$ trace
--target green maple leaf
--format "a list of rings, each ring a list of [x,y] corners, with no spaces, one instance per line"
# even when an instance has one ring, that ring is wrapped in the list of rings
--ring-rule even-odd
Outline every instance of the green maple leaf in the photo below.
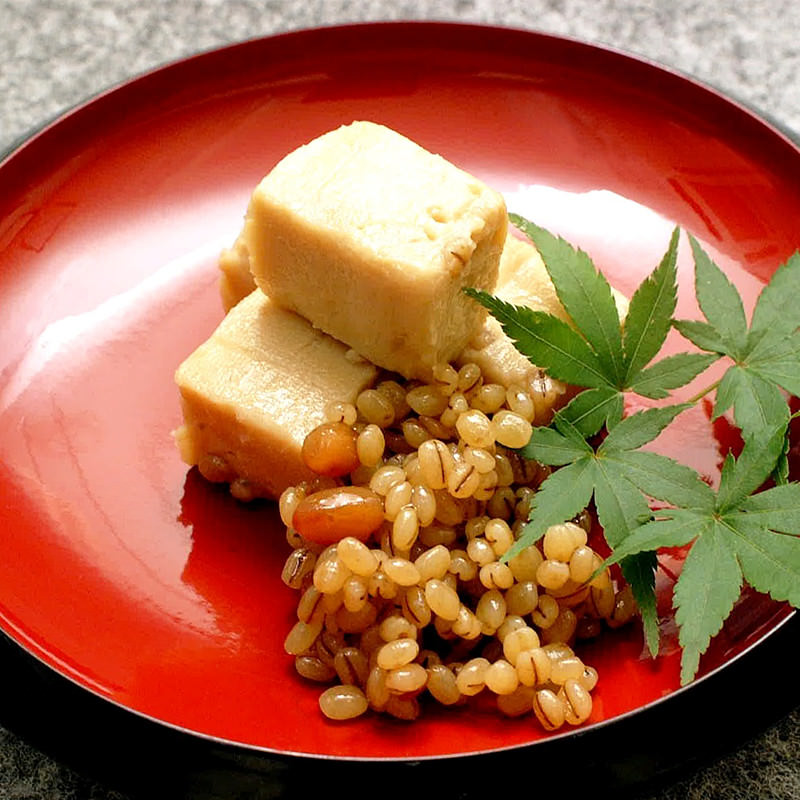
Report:
[[[774,426],[769,435],[747,441],[738,459],[729,454],[723,466],[719,490],[715,493],[708,487],[694,498],[684,497],[675,507],[658,511],[655,519],[639,527],[617,546],[607,563],[623,562],[634,555],[667,546],[680,546],[693,543],[675,587],[676,620],[680,628],[679,640],[682,647],[681,680],[684,684],[692,680],[698,668],[700,657],[721,627],[739,596],[744,579],[757,590],[768,594],[776,600],[800,606],[800,484],[793,482],[752,493],[764,483],[783,449],[784,433],[780,426]]]
[[[789,418],[789,409],[781,390],[797,395],[800,391],[800,307],[795,298],[800,281],[800,254],[796,253],[777,270],[758,298],[749,329],[740,295],[735,287],[694,238],[690,237],[695,264],[695,290],[705,321],[677,320],[673,323],[679,332],[702,350],[728,357],[734,362],[723,375],[717,391],[713,413],[715,420],[732,407],[735,421],[745,439],[757,438],[769,433],[777,425],[787,429]],[[775,476],[781,483],[786,481],[785,460],[779,460]]]
[[[573,517],[593,501],[612,555],[608,563],[619,562],[639,604],[649,651],[658,652],[658,629],[653,588],[657,550],[694,542],[675,590],[676,615],[683,649],[682,682],[695,676],[700,656],[733,607],[744,581],[776,598],[800,605],[800,488],[788,479],[788,406],[781,390],[800,395],[800,305],[792,301],[800,276],[800,256],[796,255],[779,269],[758,300],[748,329],[742,301],[734,286],[690,236],[695,262],[695,290],[705,320],[675,321],[677,229],[661,262],[634,292],[623,328],[608,284],[586,254],[526,220],[512,215],[512,221],[537,245],[571,324],[541,312],[508,304],[484,292],[466,290],[492,312],[521,353],[556,378],[584,389],[554,416],[552,426],[535,428],[522,456],[556,467],[534,496],[530,517],[505,559],[538,540],[550,526]],[[623,417],[623,394],[630,392],[661,400],[725,355],[734,361],[719,383],[714,412],[716,418],[732,406],[746,443],[738,460],[728,455],[716,493],[691,468],[643,448],[690,404],[666,406]],[[705,353],[681,353],[654,361],[672,325]],[[669,505],[666,510],[650,511],[652,498]],[[597,447],[589,443],[604,427],[607,435]],[[756,494],[770,476],[779,485]]]
[[[610,286],[585,253],[525,219],[512,214],[511,221],[533,241],[542,256],[559,298],[572,321],[571,325],[551,315],[506,303],[485,292],[467,288],[467,293],[489,309],[520,352],[555,378],[587,390],[577,394],[562,412],[586,438],[595,434],[605,425],[611,428],[622,416],[624,394],[629,391],[651,399],[666,399],[670,391],[690,382],[720,356],[714,353],[679,353],[651,363],[662,347],[670,328],[677,298],[677,279],[676,270],[678,231],[674,231],[669,248],[660,263],[638,288],[631,299],[623,330]]]
[[[627,536],[650,514],[646,499],[636,482],[658,485],[660,491],[679,467],[671,461],[667,472],[657,480],[647,476],[664,465],[641,458],[611,458],[613,443],[595,452],[585,441],[603,428],[630,432],[637,423],[622,422],[624,394],[630,391],[652,399],[668,398],[670,391],[691,381],[719,357],[715,354],[682,353],[653,362],[669,333],[677,299],[677,249],[679,236],[676,228],[665,256],[632,296],[623,330],[609,282],[584,252],[519,216],[511,215],[512,222],[532,240],[541,254],[559,298],[572,324],[543,312],[509,304],[485,292],[469,289],[467,293],[488,308],[520,352],[555,378],[583,389],[554,418],[555,429],[537,429],[523,455],[561,468],[549,477],[537,494],[531,518],[513,553],[540,537],[550,525],[567,520],[594,500],[610,546]],[[654,591],[654,553],[631,558],[622,566],[642,613],[648,647],[655,654],[659,646]],[[664,412],[648,435],[653,439],[678,411]]]
[[[554,428],[535,427],[529,444],[520,451],[523,456],[559,468],[551,474],[534,496],[530,518],[507,557],[541,538],[549,526],[570,518],[594,501],[607,543],[615,551],[641,525],[653,517],[646,497],[672,503],[690,499],[700,507],[711,508],[714,494],[694,471],[660,454],[638,450],[654,439],[689,405],[681,404],[638,412],[618,422],[595,451],[570,421],[559,412],[554,419]],[[658,631],[654,592],[655,553],[639,553],[622,561],[623,573],[631,585],[642,615],[648,647],[654,655],[658,649]]]

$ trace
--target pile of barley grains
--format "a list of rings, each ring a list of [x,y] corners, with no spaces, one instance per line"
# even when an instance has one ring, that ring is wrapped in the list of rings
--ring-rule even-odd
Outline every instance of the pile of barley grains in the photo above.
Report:
[[[461,706],[478,693],[491,693],[500,712],[512,717],[532,713],[546,730],[583,723],[590,716],[597,673],[576,655],[573,643],[629,621],[637,611],[628,587],[617,589],[607,570],[591,578],[603,560],[587,543],[589,515],[549,528],[542,540],[506,562],[503,558],[528,516],[532,498],[549,469],[521,458],[514,450],[527,444],[533,425],[547,424],[565,397],[565,387],[539,373],[524,385],[503,386],[485,382],[477,365],[467,364],[458,369],[448,364],[437,367],[431,384],[386,379],[360,394],[355,405],[333,401],[326,410],[327,421],[310,433],[303,446],[303,459],[320,478],[285,490],[278,505],[293,550],[284,567],[282,581],[299,592],[297,619],[284,644],[302,678],[331,686],[320,694],[320,708],[329,719],[351,719],[371,709],[405,720],[417,719],[425,696],[445,706]]]

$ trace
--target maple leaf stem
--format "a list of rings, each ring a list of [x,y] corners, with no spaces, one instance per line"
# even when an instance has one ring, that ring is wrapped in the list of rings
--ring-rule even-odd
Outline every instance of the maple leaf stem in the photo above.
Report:
[[[716,389],[720,384],[722,380],[718,380],[713,383],[686,401],[688,403],[693,405],[700,401],[704,397],[708,394]]]

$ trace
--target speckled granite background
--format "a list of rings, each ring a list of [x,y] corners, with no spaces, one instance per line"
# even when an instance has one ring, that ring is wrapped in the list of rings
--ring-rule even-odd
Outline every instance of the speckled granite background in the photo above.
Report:
[[[136,0],[0,0],[0,153],[25,132],[87,96],[132,75],[191,53],[247,38],[321,24],[384,19],[447,19],[532,28],[614,46],[655,60],[710,82],[800,132],[800,4],[795,0],[529,0],[368,0],[361,2],[346,0],[261,0]],[[765,798],[776,800],[800,799],[800,709],[726,758],[646,800]],[[0,798],[11,800],[124,800],[122,796],[62,767],[0,728]]]

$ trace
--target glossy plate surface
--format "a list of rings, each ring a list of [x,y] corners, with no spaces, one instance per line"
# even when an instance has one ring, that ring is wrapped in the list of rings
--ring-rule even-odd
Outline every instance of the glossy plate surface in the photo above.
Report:
[[[62,675],[121,706],[190,732],[273,752],[356,758],[415,759],[509,748],[545,738],[531,719],[507,721],[484,709],[428,712],[410,731],[400,723],[371,715],[346,725],[327,723],[317,711],[318,688],[301,683],[281,645],[294,617],[293,595],[278,579],[288,550],[272,506],[243,507],[181,464],[170,435],[181,419],[172,373],[181,360],[208,336],[222,317],[216,283],[216,257],[237,235],[251,189],[282,155],[320,133],[358,118],[385,123],[504,191],[510,207],[587,249],[617,287],[628,293],[659,260],[676,223],[700,238],[751,304],[764,278],[799,245],[800,152],[790,140],[738,105],[680,76],[621,54],[534,33],[454,25],[413,23],[357,26],[287,34],[199,56],[144,76],[87,103],[39,133],[0,165],[0,626],[10,637]],[[645,660],[638,629],[617,633],[586,649],[584,658],[601,672],[591,724],[609,721],[672,694],[678,689],[678,656],[669,622],[665,624],[663,658]],[[754,595],[745,597],[701,666],[715,674],[787,619],[788,609]],[[660,439],[660,450],[686,459],[714,481],[725,439],[699,409]],[[691,300],[691,260],[682,241],[680,315],[697,314]],[[661,573],[662,601],[668,605],[669,576]]]

